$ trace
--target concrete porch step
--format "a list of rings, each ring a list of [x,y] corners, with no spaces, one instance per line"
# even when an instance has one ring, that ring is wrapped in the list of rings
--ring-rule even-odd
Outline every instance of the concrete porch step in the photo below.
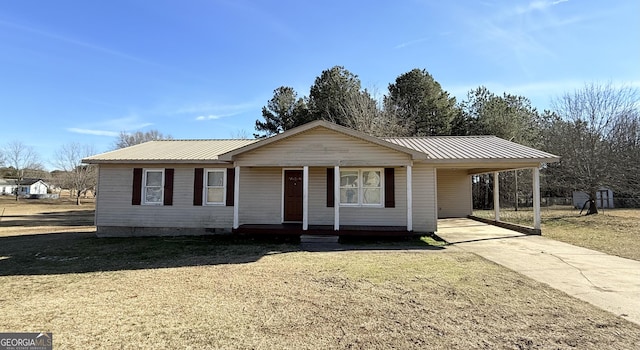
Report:
[[[340,236],[334,235],[301,235],[300,238],[300,242],[303,243],[338,243],[339,237]]]

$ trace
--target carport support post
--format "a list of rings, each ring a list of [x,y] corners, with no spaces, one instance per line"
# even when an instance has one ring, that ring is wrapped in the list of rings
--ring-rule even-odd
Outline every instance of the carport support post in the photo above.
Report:
[[[493,175],[494,182],[493,185],[493,197],[494,207],[495,221],[500,221],[500,217],[499,190],[499,172],[494,172]]]
[[[539,231],[540,233],[541,225],[540,199],[540,176],[539,167],[535,167],[533,170],[533,198],[534,220],[534,229]]]
[[[308,185],[309,177],[309,166],[304,166],[303,169],[303,217],[302,230],[304,231],[308,230],[308,201],[309,183]]]
[[[340,202],[340,167],[336,165],[334,168],[334,230],[339,232],[340,224],[339,214]]]
[[[234,197],[233,220],[233,229],[238,229],[239,227],[239,202],[240,172],[240,168],[239,166],[235,166],[234,187]]]
[[[413,229],[412,225],[413,223],[412,212],[413,214],[412,201],[412,166],[407,164],[406,172],[407,180],[406,184],[407,188],[407,231],[411,232]]]

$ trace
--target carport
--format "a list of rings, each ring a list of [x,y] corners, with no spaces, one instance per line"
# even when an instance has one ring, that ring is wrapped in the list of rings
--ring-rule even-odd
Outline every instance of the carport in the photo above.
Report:
[[[532,169],[532,174],[534,219],[529,233],[540,234],[540,169],[548,163],[559,161],[561,157],[493,136],[437,136],[421,138],[388,138],[387,141],[428,154],[429,163],[435,167],[437,192],[436,205],[438,218],[464,218],[472,216],[473,212],[472,193],[472,175],[492,173],[494,178],[494,185],[493,196],[495,212],[494,219],[489,222],[498,225],[509,225],[500,221],[499,192],[499,172],[523,169]]]
[[[426,140],[423,151],[428,152],[436,168],[438,218],[467,218],[473,216],[472,185],[473,175],[492,174],[493,178],[493,201],[495,210],[493,220],[486,220],[475,218],[485,222],[531,234],[540,234],[540,169],[548,163],[559,161],[560,157],[493,136],[458,137],[454,136],[432,137]],[[533,219],[531,228],[502,222],[500,218],[500,191],[499,176],[501,172],[512,171],[530,168],[532,175]]]

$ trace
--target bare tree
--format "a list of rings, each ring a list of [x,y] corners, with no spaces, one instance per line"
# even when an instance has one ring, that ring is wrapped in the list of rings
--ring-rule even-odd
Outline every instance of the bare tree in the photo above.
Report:
[[[635,87],[616,87],[611,84],[602,84],[592,83],[572,93],[568,93],[553,102],[554,109],[557,114],[547,126],[544,137],[547,150],[563,157],[558,165],[549,165],[549,169],[566,186],[572,186],[574,190],[584,191],[590,195],[589,214],[597,214],[596,193],[600,187],[607,186],[619,191],[627,190],[631,184],[627,179],[636,177],[633,167],[637,167],[637,163],[633,163],[629,157],[634,157],[632,145],[637,150],[638,140],[637,131],[640,101],[640,94]]]
[[[123,148],[154,140],[170,140],[174,138],[170,135],[164,135],[157,130],[149,130],[151,131],[144,132],[138,131],[134,133],[128,133],[124,131],[121,131],[116,141],[115,140],[114,148],[117,149]]]
[[[236,130],[231,132],[230,137],[233,139],[238,139],[245,140],[251,138],[249,137],[249,133],[247,130],[243,129],[238,129]]]
[[[76,204],[80,206],[80,196],[89,190],[95,188],[97,181],[97,172],[95,166],[92,165],[82,164],[82,159],[87,157],[96,153],[92,145],[84,145],[77,143],[69,143],[62,146],[56,154],[56,166],[63,171],[64,183],[69,184],[71,192],[75,191],[76,200]]]
[[[20,141],[11,141],[5,145],[1,153],[6,165],[14,169],[15,173],[14,176],[18,187],[24,180],[26,175],[28,175],[30,170],[42,170],[42,165],[39,161],[39,157],[33,148],[24,144]],[[16,189],[15,194],[17,202],[19,199],[19,192],[17,187]]]
[[[390,110],[385,109],[381,102],[376,101],[371,95],[367,89],[360,91],[354,91],[345,95],[342,100],[337,103],[334,108],[339,114],[345,116],[342,118],[344,125],[367,134],[379,137],[404,136],[408,136],[412,129],[413,125],[413,121],[404,119],[398,114]]]

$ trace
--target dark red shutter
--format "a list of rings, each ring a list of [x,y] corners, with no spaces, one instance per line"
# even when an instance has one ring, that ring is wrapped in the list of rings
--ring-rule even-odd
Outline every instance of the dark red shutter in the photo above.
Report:
[[[204,174],[204,168],[195,168],[194,179],[194,184],[193,189],[194,187],[193,198],[193,206],[201,206],[203,203],[203,188],[204,182],[203,178]]]
[[[394,168],[385,168],[385,208],[395,208],[395,173]]]
[[[174,169],[165,169],[165,173],[164,194],[164,199],[163,204],[167,206],[171,206],[173,202],[173,196],[174,174]]]
[[[226,189],[226,206],[234,206],[235,173],[235,168],[227,168]]]
[[[141,203],[142,191],[142,181],[143,169],[141,168],[134,168],[133,171],[132,201],[132,205],[140,205]]]
[[[327,188],[326,199],[327,203],[326,206],[329,207],[334,207],[335,203],[334,195],[335,191],[335,168],[327,168]]]

